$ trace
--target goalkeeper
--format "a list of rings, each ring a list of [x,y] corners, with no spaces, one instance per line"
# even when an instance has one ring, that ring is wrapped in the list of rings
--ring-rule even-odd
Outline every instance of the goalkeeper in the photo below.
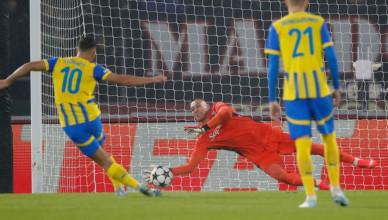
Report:
[[[162,75],[154,77],[139,77],[128,75],[117,75],[99,65],[92,63],[96,54],[96,44],[93,39],[87,38],[81,38],[79,42],[76,57],[61,57],[26,63],[19,68],[5,80],[0,80],[0,90],[9,86],[18,78],[25,75],[31,71],[47,71],[52,72],[55,96],[55,101],[57,106],[60,123],[68,137],[74,142],[82,153],[89,157],[103,168],[114,185],[117,196],[124,196],[126,193],[121,185],[124,184],[135,189],[148,196],[161,196],[161,191],[152,189],[146,184],[140,184],[128,174],[128,172],[120,165],[115,162],[114,158],[104,150],[103,145],[106,136],[104,134],[98,106],[94,101],[93,91],[98,81],[105,81],[115,83],[122,86],[137,86],[152,83],[164,83],[167,78]]]
[[[290,155],[296,151],[295,141],[291,140],[289,134],[275,129],[269,125],[255,121],[250,118],[238,115],[236,111],[222,102],[217,102],[211,107],[202,99],[196,99],[191,102],[190,107],[196,121],[200,122],[200,126],[186,126],[185,129],[188,133],[197,133],[197,138],[195,148],[190,157],[188,163],[180,166],[171,168],[172,174],[177,175],[191,173],[206,156],[209,150],[228,150],[233,151],[243,156],[251,161],[266,173],[276,179],[291,185],[303,186],[303,184],[299,173],[287,172],[284,167],[284,163],[280,155]],[[375,161],[356,158],[340,151],[341,161],[349,163],[361,168],[368,168],[373,169],[376,165]],[[324,147],[320,144],[313,143],[311,153],[315,155],[324,155]],[[315,185],[322,190],[328,190],[331,188],[323,181],[318,183],[315,179]],[[149,176],[144,176],[145,180],[149,182]]]

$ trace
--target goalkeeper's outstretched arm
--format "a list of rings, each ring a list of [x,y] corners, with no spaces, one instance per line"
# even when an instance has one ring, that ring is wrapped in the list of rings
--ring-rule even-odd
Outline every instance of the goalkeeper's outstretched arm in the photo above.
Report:
[[[192,155],[187,163],[183,165],[171,168],[170,168],[173,174],[174,175],[178,175],[192,173],[203,159],[205,157],[197,156]]]

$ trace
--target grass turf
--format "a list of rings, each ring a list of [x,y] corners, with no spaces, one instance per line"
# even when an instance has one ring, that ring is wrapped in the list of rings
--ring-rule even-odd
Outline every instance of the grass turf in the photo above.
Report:
[[[388,191],[345,191],[346,195],[350,201],[350,207],[339,207],[332,202],[329,191],[318,191],[318,206],[313,209],[301,209],[296,207],[304,201],[304,191],[276,192],[164,192],[163,196],[158,198],[146,197],[138,193],[131,193],[126,197],[117,197],[112,193],[66,194],[0,194],[0,219],[91,219],[151,219],[155,220],[164,219],[284,219],[310,220],[331,219],[387,219],[388,211]]]

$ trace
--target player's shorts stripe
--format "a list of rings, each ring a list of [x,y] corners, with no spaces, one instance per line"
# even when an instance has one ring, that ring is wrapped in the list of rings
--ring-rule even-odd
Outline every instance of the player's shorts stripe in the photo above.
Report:
[[[308,120],[298,120],[290,118],[291,117],[286,116],[286,118],[290,123],[298,125],[310,125],[311,122]]]
[[[309,96],[309,91],[308,86],[306,73],[304,71],[303,75],[305,90],[306,94],[306,98],[310,97]]]
[[[315,122],[319,125],[323,125],[329,120],[330,120],[333,115],[333,113],[330,113],[330,115],[318,121]]]
[[[70,105],[71,110],[74,118],[75,119],[75,123],[78,124],[79,124],[77,116],[74,110],[74,107],[72,103],[69,103]]]
[[[93,96],[93,98],[88,100],[87,103],[88,104],[92,103],[93,101],[94,103],[95,98]]]
[[[317,73],[314,69],[313,73],[315,82],[316,92],[316,97],[320,97],[320,89],[319,80],[317,74]]]
[[[85,108],[81,102],[78,102],[78,104],[80,107],[82,111],[85,121],[85,122],[89,122],[89,119]]]
[[[64,109],[64,107],[62,103],[60,105],[62,114],[63,114],[65,122],[66,127],[69,126],[68,116],[67,115]]]
[[[88,141],[85,142],[80,144],[77,144],[77,146],[81,147],[89,145],[91,142],[92,144],[93,139],[94,141],[94,136],[91,136]]]
[[[324,43],[322,47],[323,49],[330,46],[333,46],[333,42],[326,42],[328,43]]]
[[[269,54],[280,55],[280,51],[269,49],[265,49],[265,51],[263,51],[267,54]]]
[[[97,138],[97,141],[99,141],[104,137],[104,133],[102,131],[100,137]]]
[[[294,73],[294,78],[295,86],[295,90],[296,94],[295,95],[296,99],[299,99],[299,89],[298,80],[298,76],[297,78],[298,74],[295,72]]]

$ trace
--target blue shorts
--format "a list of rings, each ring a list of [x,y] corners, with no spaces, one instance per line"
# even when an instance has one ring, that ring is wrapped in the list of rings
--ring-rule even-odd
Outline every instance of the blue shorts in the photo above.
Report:
[[[288,120],[291,139],[295,139],[307,135],[311,136],[311,121],[313,120],[316,122],[318,129],[321,134],[329,134],[333,132],[334,128],[333,107],[331,101],[331,95],[322,98],[308,99],[299,99],[291,101],[284,101],[286,113],[287,120]]]
[[[80,150],[83,154],[89,157],[93,156],[99,147],[103,145],[106,136],[103,132],[103,128],[102,123],[100,117],[99,117],[92,121],[69,126],[63,128],[64,131],[74,144],[75,143]]]

